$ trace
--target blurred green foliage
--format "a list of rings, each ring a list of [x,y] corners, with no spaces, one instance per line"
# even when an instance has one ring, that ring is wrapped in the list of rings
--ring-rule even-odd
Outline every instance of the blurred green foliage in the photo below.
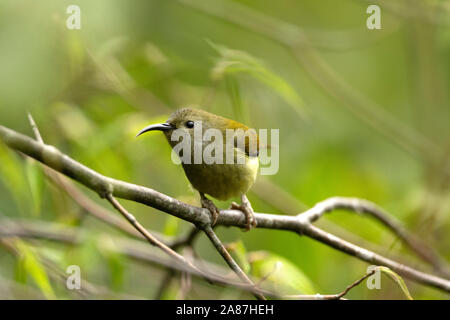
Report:
[[[145,125],[164,120],[178,107],[195,106],[241,121],[256,128],[279,128],[280,169],[276,176],[260,177],[266,187],[257,184],[249,197],[256,211],[294,214],[325,198],[338,195],[360,197],[373,201],[390,212],[410,230],[425,240],[446,258],[450,259],[449,135],[450,27],[450,1],[379,1],[382,8],[382,30],[368,30],[365,25],[368,2],[363,0],[319,1],[198,1],[154,1],[76,0],[81,9],[81,30],[66,29],[66,8],[74,1],[50,0],[37,2],[28,0],[3,0],[0,4],[0,123],[32,136],[27,110],[33,115],[46,143],[54,145],[78,161],[108,176],[147,186],[192,204],[198,204],[197,194],[190,188],[181,167],[170,162],[170,148],[161,134],[152,134],[136,140],[133,135]],[[60,283],[50,278],[36,256],[37,251],[64,271],[71,264],[79,265],[84,279],[115,292],[146,298],[154,297],[164,276],[161,268],[140,264],[108,250],[109,237],[121,236],[118,232],[89,216],[68,196],[45,178],[39,165],[0,145],[0,216],[15,219],[31,219],[65,224],[89,231],[89,240],[77,246],[35,241],[16,240],[20,258],[14,258],[0,246],[0,282],[12,281],[42,293],[45,298],[77,298]],[[239,244],[234,253],[249,272],[258,277],[274,272],[267,280],[279,286],[290,285],[289,293],[337,293],[366,273],[366,264],[306,238],[280,231],[256,230],[246,233],[236,229],[218,228],[218,235],[226,242]],[[338,235],[360,244],[373,243],[378,253],[416,260],[393,235],[373,221],[347,212],[336,212],[319,221],[318,225]],[[240,5],[279,20],[258,20],[259,28],[280,23],[281,34],[288,34],[291,29],[281,27],[281,21],[300,28],[309,40],[309,44],[298,48],[300,54],[314,47],[319,60],[306,65],[284,46],[236,21],[240,17],[222,18],[197,8],[220,8],[224,3]],[[151,208],[127,202],[126,206],[145,226],[168,236],[184,235],[189,225]],[[251,297],[246,294],[194,280],[189,298],[215,297],[220,298]],[[349,292],[348,298],[405,298],[394,282],[383,281],[381,290],[368,290],[364,284]],[[194,246],[200,257],[219,264],[224,262],[202,235]],[[446,298],[444,293],[405,281],[415,299]],[[176,298],[181,283],[177,276],[161,297]],[[324,74],[314,74],[321,64],[328,66],[340,77],[337,83]],[[347,88],[367,104],[360,105],[339,92],[340,86]],[[89,197],[107,207],[95,194],[82,188]],[[26,298],[24,291],[18,291],[6,297]],[[281,198],[270,191],[276,187],[283,191]],[[369,105],[373,115],[360,116]],[[403,135],[393,133],[390,124],[400,129]],[[276,271],[277,260],[283,265],[284,271]],[[264,258],[251,260],[252,253]],[[222,208],[230,203],[216,202]]]

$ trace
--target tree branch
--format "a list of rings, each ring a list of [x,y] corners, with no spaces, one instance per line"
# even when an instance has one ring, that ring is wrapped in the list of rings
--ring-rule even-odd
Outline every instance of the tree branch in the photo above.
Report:
[[[192,223],[202,230],[207,230],[211,223],[209,212],[205,209],[189,205],[152,189],[103,176],[97,172],[79,163],[52,146],[41,144],[24,135],[0,125],[0,138],[6,145],[35,159],[97,192],[100,196],[105,197],[109,195],[141,203],[165,212]],[[316,227],[301,217],[301,214],[297,216],[292,216],[254,213],[259,228],[286,230],[292,231],[309,237],[364,261],[377,265],[382,265],[388,267],[399,274],[417,282],[450,292],[450,281],[412,268],[401,264],[339,238]],[[240,211],[232,210],[222,210],[217,221],[217,225],[235,226],[241,228],[245,226],[245,218]],[[210,239],[214,238],[211,233]]]
[[[366,214],[374,218],[380,222],[397,236],[417,255],[425,261],[431,264],[435,269],[446,277],[450,277],[450,273],[445,269],[445,264],[434,251],[434,249],[428,246],[422,241],[406,230],[395,219],[382,209],[367,200],[355,198],[333,197],[320,202],[300,215],[299,218],[303,219],[307,222],[312,223],[316,221],[326,213],[340,209],[352,211],[361,214]]]

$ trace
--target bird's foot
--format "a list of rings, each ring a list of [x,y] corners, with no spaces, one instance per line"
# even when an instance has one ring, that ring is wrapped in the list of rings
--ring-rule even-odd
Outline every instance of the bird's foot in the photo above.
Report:
[[[211,227],[214,227],[217,221],[219,214],[220,211],[219,210],[215,205],[212,200],[209,199],[204,196],[201,196],[201,204],[202,208],[205,208],[209,210],[211,214],[212,220]]]
[[[230,209],[234,209],[242,211],[245,215],[246,221],[245,227],[245,231],[248,231],[255,227],[256,227],[257,223],[255,218],[254,215],[254,211],[250,203],[245,195],[243,195],[241,199],[241,203],[240,205],[234,202],[231,203]]]

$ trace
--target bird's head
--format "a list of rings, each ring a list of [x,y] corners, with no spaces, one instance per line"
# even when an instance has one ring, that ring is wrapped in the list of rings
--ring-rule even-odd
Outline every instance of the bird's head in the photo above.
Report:
[[[155,131],[155,130],[164,132],[169,138],[173,130],[179,129],[188,131],[192,136],[193,129],[201,123],[203,130],[214,128],[223,131],[227,129],[236,129],[240,128],[244,130],[248,130],[248,128],[242,124],[233,120],[227,119],[202,110],[189,108],[184,108],[176,111],[171,115],[165,123],[155,124],[150,125],[142,129],[137,135],[138,136],[146,132]]]
[[[201,125],[202,131],[204,132],[209,129],[217,129],[221,131],[224,138],[227,129],[233,130],[242,129],[241,132],[248,133],[249,128],[246,126],[236,121],[219,116],[199,109],[188,108],[184,108],[176,111],[171,115],[165,123],[149,125],[141,130],[137,135],[138,136],[146,132],[158,130],[163,132],[166,136],[170,144],[173,146],[174,141],[171,141],[171,137],[174,130],[182,130],[190,135],[193,142],[194,136],[194,129]],[[258,138],[256,133],[250,132],[255,138],[255,140],[258,144]],[[248,141],[245,139],[245,149],[248,149]]]

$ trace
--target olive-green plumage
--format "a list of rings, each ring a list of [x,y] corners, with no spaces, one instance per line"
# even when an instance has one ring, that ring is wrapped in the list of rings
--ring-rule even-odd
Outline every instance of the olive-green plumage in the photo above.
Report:
[[[193,158],[190,164],[182,164],[187,177],[195,189],[220,200],[225,200],[245,194],[255,182],[259,165],[257,155],[250,156],[248,144],[243,150],[234,145],[235,159],[240,152],[244,156],[245,164],[232,163],[234,164],[208,164],[204,163],[198,164],[194,164]],[[173,125],[178,129],[187,130],[191,136],[193,142],[193,128],[186,128],[185,124],[189,121],[202,122],[202,126],[203,132],[212,128],[220,130],[225,138],[225,129],[241,129],[247,132],[249,128],[238,122],[201,110],[186,108],[177,111],[170,116],[166,122]],[[170,140],[171,131],[165,131],[165,135],[172,146],[178,142]],[[211,142],[203,142],[204,147]],[[225,148],[222,153],[225,155]]]
[[[255,131],[240,123],[199,109],[183,108],[173,113],[164,124],[151,125],[140,131],[138,135],[148,131],[157,130],[163,131],[170,145],[174,148],[180,142],[172,139],[172,135],[175,130],[180,130],[191,136],[191,158],[189,163],[182,162],[183,168],[188,179],[194,188],[199,191],[202,198],[202,205],[209,208],[217,220],[218,211],[212,203],[206,203],[209,199],[205,198],[204,193],[222,201],[239,195],[246,207],[239,208],[246,214],[249,230],[250,225],[254,226],[253,211],[245,195],[255,182],[259,167],[258,150],[258,137]],[[224,143],[219,147],[223,150],[224,159],[222,163],[214,163],[208,164],[203,161],[198,164],[194,164],[194,140],[201,143],[202,151],[212,143],[219,143],[221,140],[204,141],[203,137],[194,135],[194,128],[198,128],[200,124],[203,132],[209,129],[216,129],[222,133]],[[237,132],[233,139],[226,139],[226,132],[228,128]],[[232,164],[225,160],[226,149],[232,150]],[[242,157],[244,163],[236,161],[237,157]],[[233,207],[239,207],[235,203]]]

